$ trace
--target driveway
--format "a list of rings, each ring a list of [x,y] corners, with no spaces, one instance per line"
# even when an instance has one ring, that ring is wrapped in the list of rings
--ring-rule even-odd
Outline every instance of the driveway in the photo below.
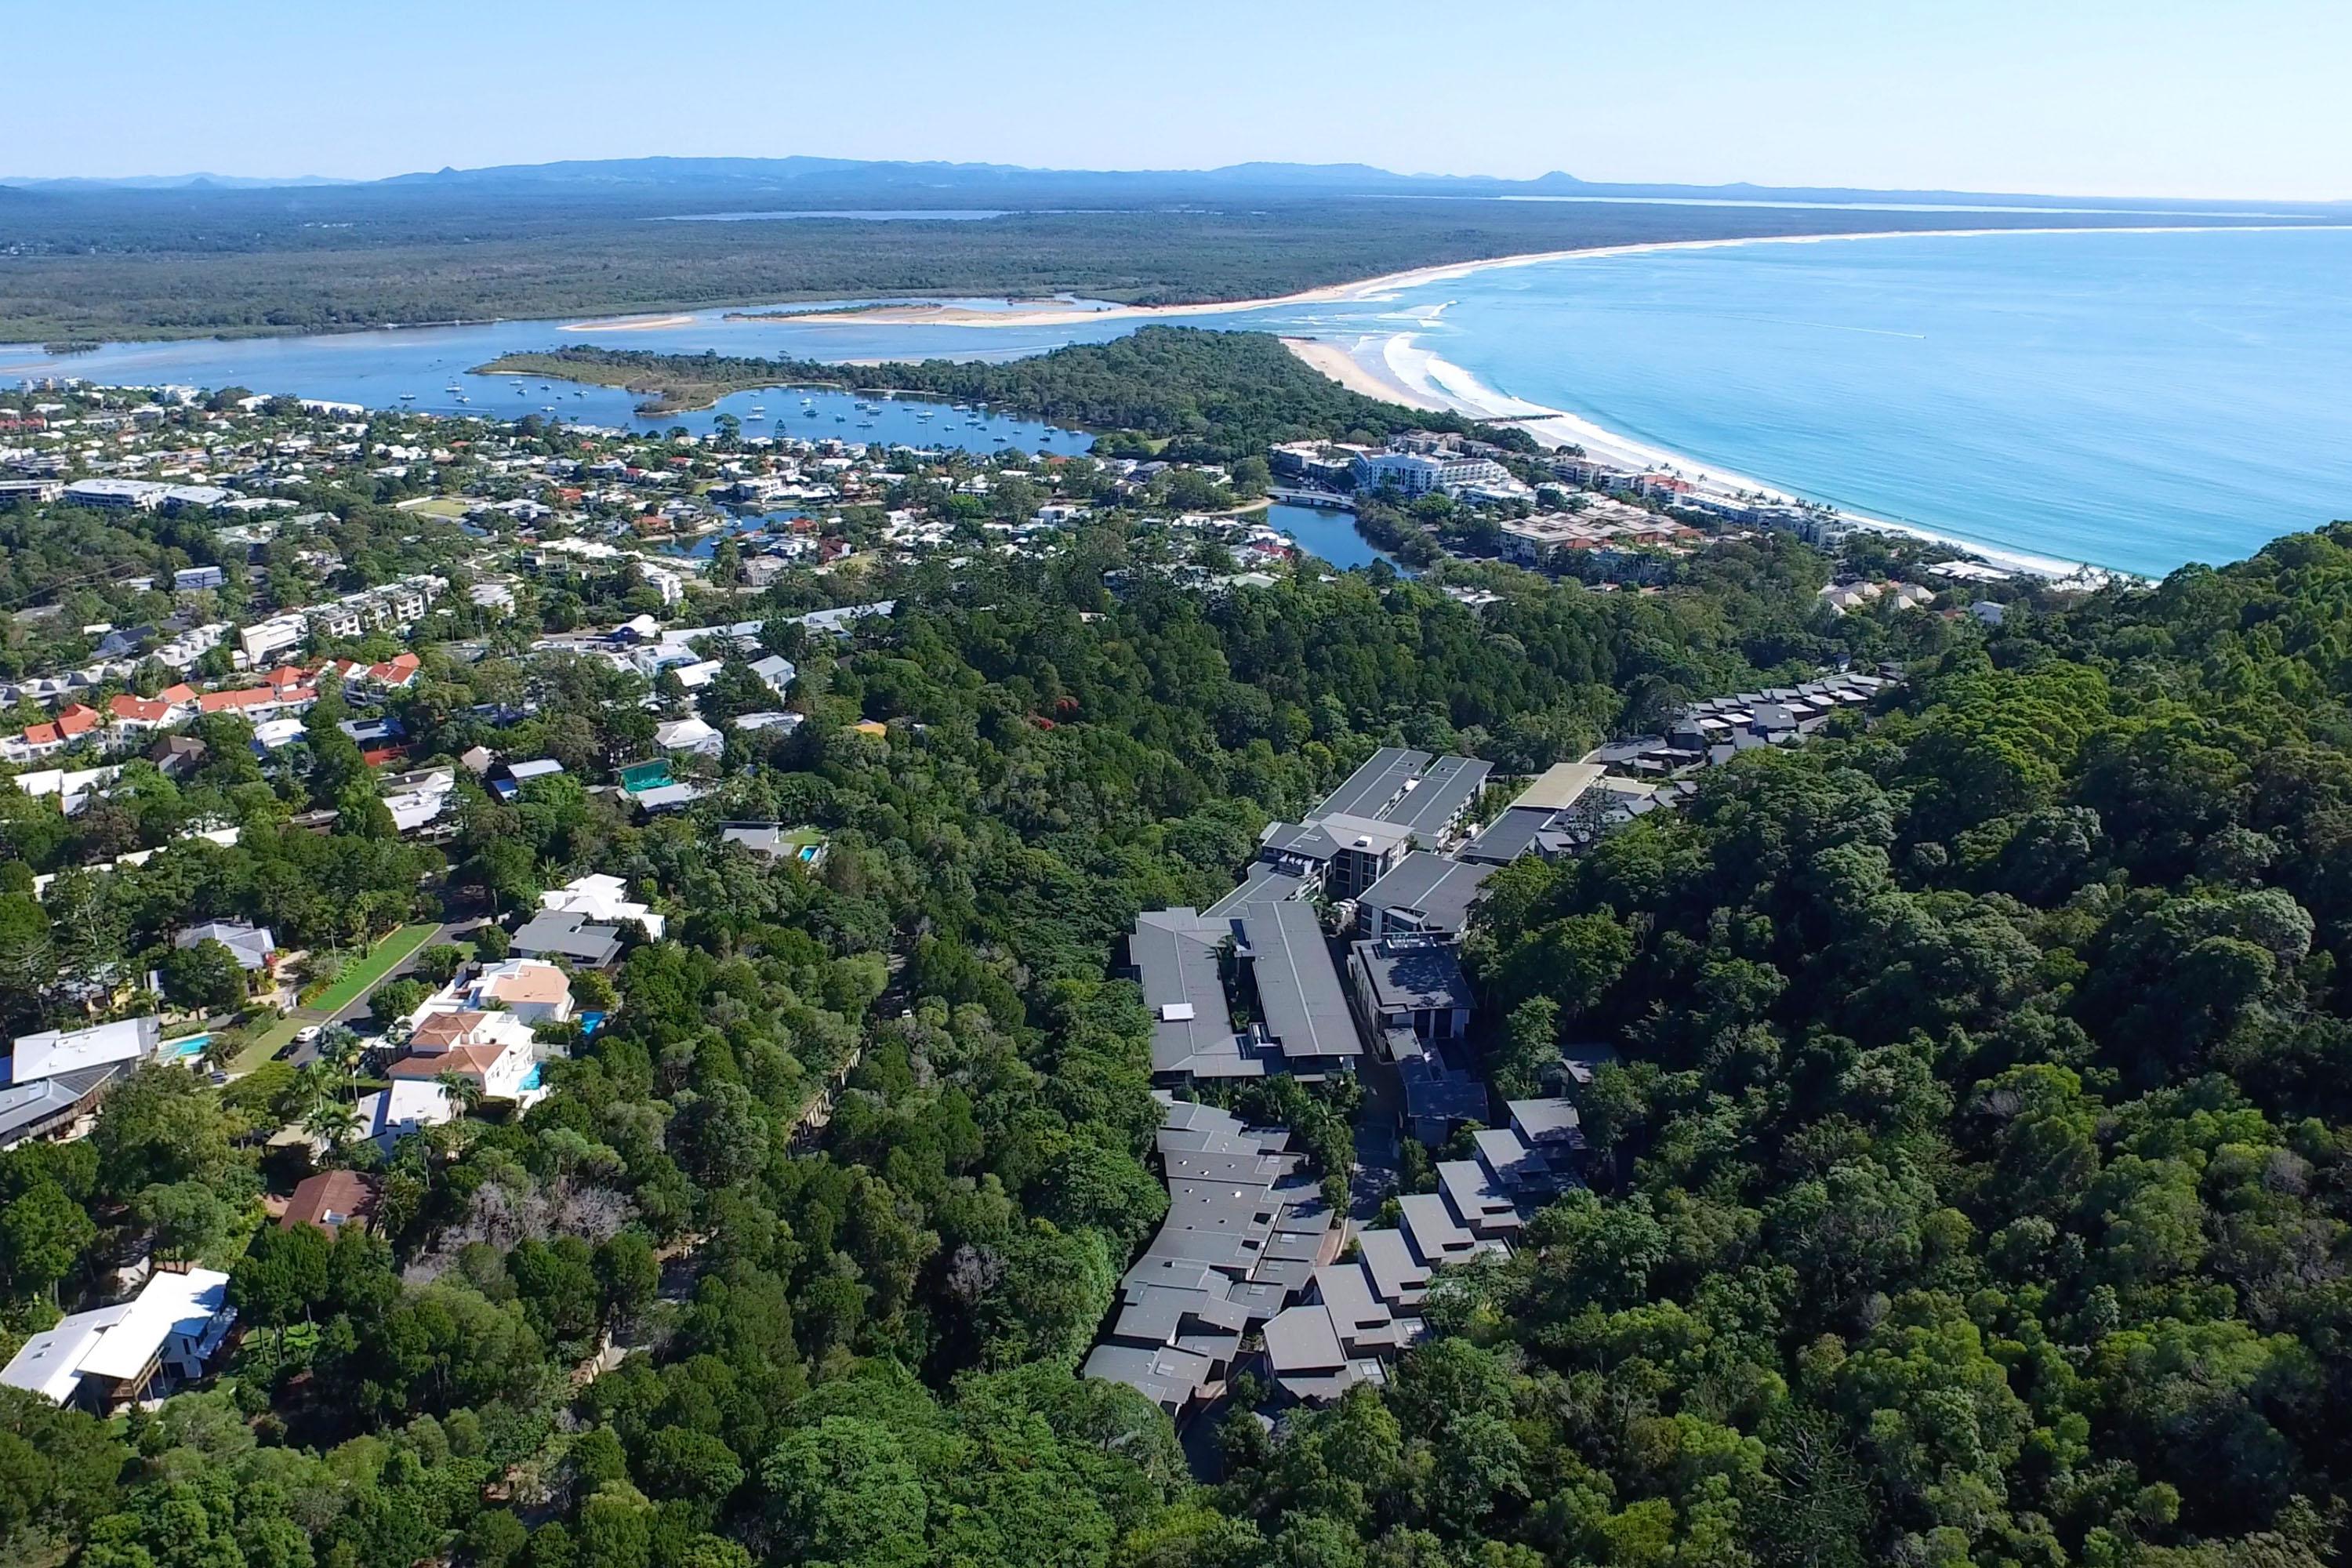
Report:
[[[478,917],[440,924],[405,957],[367,984],[359,994],[332,1012],[315,1007],[296,1007],[289,1016],[300,1021],[299,1026],[339,1023],[349,1026],[353,1019],[370,1016],[369,998],[384,982],[414,973],[421,952],[436,945],[445,943],[486,922]],[[286,1059],[299,1068],[317,1057],[314,1041],[297,1044]]]

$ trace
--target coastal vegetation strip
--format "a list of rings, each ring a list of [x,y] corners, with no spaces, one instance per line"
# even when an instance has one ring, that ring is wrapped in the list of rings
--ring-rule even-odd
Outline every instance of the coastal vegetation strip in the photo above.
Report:
[[[819,221],[766,226],[752,244],[731,224],[645,224],[645,206],[578,195],[520,201],[483,192],[391,193],[358,188],[309,194],[300,205],[253,192],[160,200],[57,194],[11,210],[10,255],[0,258],[0,342],[286,335],[502,319],[575,320],[807,300],[1080,297],[1128,306],[1200,305],[1276,298],[1416,268],[1547,252],[1674,241],[1952,226],[1947,213],[1424,200],[1271,199],[1239,208],[1023,212],[987,221],[885,224]],[[1969,216],[1977,227],[2047,226],[2048,213]],[[2099,228],[2132,221],[2116,215],[2080,215],[2065,221]]]
[[[1413,427],[1472,431],[1504,444],[1526,445],[1523,433],[1482,426],[1443,412],[1415,410],[1345,388],[1297,359],[1274,336],[1154,325],[1111,342],[1073,346],[1001,364],[933,360],[856,365],[787,359],[663,354],[588,346],[506,355],[476,368],[477,374],[526,374],[623,387],[645,396],[651,413],[704,407],[733,393],[790,385],[824,385],[987,404],[999,411],[1068,425],[1183,441],[1185,449],[1238,458],[1284,440],[1358,436],[1375,440]]]

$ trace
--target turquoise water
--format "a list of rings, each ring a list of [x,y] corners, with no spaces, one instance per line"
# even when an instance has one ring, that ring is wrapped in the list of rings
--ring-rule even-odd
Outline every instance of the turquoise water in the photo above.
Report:
[[[1740,246],[1601,258],[1485,272],[1296,321],[1330,336],[1402,330],[1497,391],[1585,416],[1604,428],[1821,500],[1990,544],[2143,573],[2244,557],[2274,535],[2352,517],[2352,232],[2243,232],[2018,235]]]
[[[1182,318],[1187,324],[1322,335],[1347,343],[1401,331],[1493,388],[1775,487],[1982,543],[2144,573],[2245,557],[2270,538],[2352,513],[2352,232],[2238,229],[2210,232],[2014,234],[1719,246],[1496,268],[1356,302],[1271,307]],[[637,422],[625,392],[463,374],[498,353],[584,342],[627,349],[845,359],[882,356],[1005,359],[1133,331],[1133,317],[1007,328],[856,322],[827,318],[743,321],[715,310],[642,331],[587,335],[545,321],[268,340],[116,345],[59,361],[28,345],[0,346],[0,379],[54,374],[133,384],[233,384],[366,404],[513,417],[552,404],[562,417],[611,426],[710,427],[715,412]],[[860,413],[845,395],[765,392],[726,400],[747,430],[996,449],[1082,450],[1086,438],[1034,424],[891,401]]]

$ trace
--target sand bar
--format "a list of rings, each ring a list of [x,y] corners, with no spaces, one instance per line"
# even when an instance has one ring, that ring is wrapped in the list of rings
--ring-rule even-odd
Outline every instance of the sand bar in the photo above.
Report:
[[[596,320],[565,324],[558,330],[569,332],[594,333],[631,331],[675,328],[693,325],[698,318],[691,314],[672,314],[657,317],[631,317]]]

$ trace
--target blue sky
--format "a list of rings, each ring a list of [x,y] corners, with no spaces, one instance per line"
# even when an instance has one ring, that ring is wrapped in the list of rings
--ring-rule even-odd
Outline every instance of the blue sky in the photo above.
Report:
[[[1591,179],[2287,198],[2352,198],[2352,100],[2340,77],[2352,50],[2352,4],[2337,0],[1667,0],[1442,6],[1391,0],[1049,4],[927,0],[656,5],[534,0],[33,4],[16,0],[6,10],[7,89],[0,94],[0,174],[297,174],[367,176],[444,166],[659,153],[935,158],[1076,167],[1191,167],[1255,159],[1370,163],[1402,170],[1527,175],[1559,168]]]

